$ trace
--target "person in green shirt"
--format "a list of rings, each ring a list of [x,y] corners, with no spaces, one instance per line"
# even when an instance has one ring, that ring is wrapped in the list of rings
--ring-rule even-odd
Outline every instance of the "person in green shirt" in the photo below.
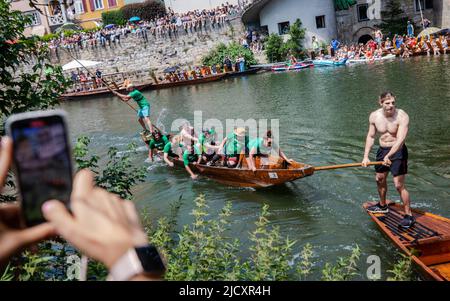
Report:
[[[127,95],[122,94],[116,91],[112,92],[119,97],[124,101],[127,102],[132,98],[138,105],[139,109],[137,113],[139,123],[140,123],[144,130],[144,132],[153,132],[153,128],[152,123],[149,117],[150,115],[150,104],[144,96],[139,90],[135,89],[134,85],[130,83],[127,86],[127,91],[130,93]],[[146,126],[146,125],[148,126],[148,131]]]
[[[215,132],[214,128],[209,130],[205,130],[199,135],[198,140],[197,146],[201,152],[202,156],[202,159],[206,162],[210,161],[214,156],[218,150],[220,146],[216,146],[214,140]]]
[[[210,166],[214,165],[219,159],[223,159],[226,166],[231,167],[239,167],[245,150],[245,128],[236,128],[233,132],[227,135],[222,141],[218,148],[221,153],[214,155],[213,159],[206,165]]]
[[[269,157],[272,150],[277,150],[279,156],[283,159],[289,164],[293,162],[293,160],[288,158],[277,145],[273,142],[272,138],[272,134],[270,130],[268,130],[263,138],[259,137],[253,139],[249,141],[248,146],[249,151],[249,155],[247,159],[247,163],[249,167],[252,171],[256,171],[255,160],[254,158],[257,156],[264,157]]]
[[[201,159],[201,152],[197,144],[195,145],[188,145],[186,150],[184,151],[183,156],[183,160],[184,166],[186,170],[190,175],[193,180],[197,179],[198,176],[195,174],[189,166],[190,163],[193,163],[195,165],[200,163]]]
[[[149,150],[149,157],[152,162],[153,162],[153,157],[155,153],[162,152],[165,146],[169,142],[168,138],[164,135],[162,135],[159,131],[155,131],[153,134],[153,138],[148,142]]]
[[[166,143],[163,150],[164,154],[163,160],[171,167],[173,167],[174,163],[169,160],[169,157],[175,158],[179,158],[181,154],[181,143],[180,145],[181,138],[178,134],[172,138],[170,142]]]

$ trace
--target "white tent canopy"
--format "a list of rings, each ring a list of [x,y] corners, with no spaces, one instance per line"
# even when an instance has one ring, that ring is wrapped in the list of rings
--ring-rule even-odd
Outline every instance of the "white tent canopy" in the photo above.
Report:
[[[62,66],[63,71],[67,70],[79,68],[96,66],[97,65],[102,63],[103,62],[84,60],[74,60]]]

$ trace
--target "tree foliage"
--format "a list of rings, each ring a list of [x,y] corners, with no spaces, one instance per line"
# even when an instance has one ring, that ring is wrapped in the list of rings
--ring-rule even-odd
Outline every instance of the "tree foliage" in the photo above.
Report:
[[[122,7],[121,10],[125,19],[128,20],[132,17],[137,16],[143,20],[151,20],[156,18],[161,17],[166,15],[166,11],[165,6],[163,1],[155,0],[148,0],[142,3],[136,3],[128,4]]]
[[[303,43],[305,36],[306,29],[302,27],[302,23],[300,19],[297,19],[290,27],[288,32],[289,36],[288,40],[284,42],[282,37],[274,33],[270,34],[265,44],[266,54],[268,61],[273,62],[278,62],[282,61],[286,59],[291,55],[300,58],[304,58],[304,48]]]
[[[247,67],[251,65],[257,64],[257,62],[252,51],[235,42],[231,42],[228,46],[222,43],[220,43],[217,47],[210,51],[207,55],[202,58],[202,64],[208,66],[218,65],[222,65],[225,58],[227,55],[234,62],[238,57],[243,56],[245,60]]]
[[[386,10],[381,11],[382,21],[379,27],[387,37],[388,36],[392,37],[394,34],[398,34],[402,35],[406,34],[407,30],[407,25],[408,17],[404,13],[401,7],[399,0],[390,0],[386,5]]]
[[[58,99],[68,86],[69,82],[63,75],[62,70],[60,66],[53,66],[47,61],[48,48],[41,43],[37,37],[27,38],[23,35],[24,28],[31,20],[27,17],[23,16],[20,11],[11,11],[10,4],[6,1],[0,1],[0,47],[0,123],[3,124],[4,119],[12,114],[37,109],[41,109],[50,107],[58,103]],[[21,71],[22,67],[27,67],[28,71],[26,73]]]
[[[120,25],[125,25],[127,21],[124,16],[123,12],[120,8],[119,10],[115,10],[102,12],[101,18],[102,16],[102,21],[103,25],[113,24]]]

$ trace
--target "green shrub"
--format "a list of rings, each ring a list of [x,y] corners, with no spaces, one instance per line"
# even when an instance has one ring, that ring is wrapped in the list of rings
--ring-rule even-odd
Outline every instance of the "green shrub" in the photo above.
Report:
[[[127,21],[126,20],[124,17],[123,12],[122,10],[118,9],[119,10],[114,10],[110,11],[102,12],[101,16],[102,18],[103,25],[113,24],[120,25],[125,25]]]
[[[144,20],[151,20],[158,17],[162,17],[166,15],[166,11],[165,6],[163,1],[155,0],[148,0],[142,3],[136,3],[128,4],[124,6],[120,9],[122,11],[124,19],[128,20],[132,17],[137,16]]]
[[[206,55],[202,58],[202,64],[208,66],[218,65],[222,65],[225,58],[227,55],[234,62],[238,57],[243,56],[245,60],[247,67],[251,65],[257,64],[257,62],[252,51],[250,49],[246,48],[235,42],[231,42],[228,46],[222,43],[217,46]]]
[[[269,62],[279,62],[285,59],[285,55],[283,53],[283,47],[284,43],[282,37],[277,34],[273,33],[271,34],[270,34],[265,43],[265,48],[266,56]]]

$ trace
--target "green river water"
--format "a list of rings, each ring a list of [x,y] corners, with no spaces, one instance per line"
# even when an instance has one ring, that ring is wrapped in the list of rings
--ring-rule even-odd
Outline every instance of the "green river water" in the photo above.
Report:
[[[248,120],[252,118],[280,119],[280,145],[291,158],[316,166],[355,162],[362,160],[369,113],[378,108],[377,97],[384,89],[392,90],[397,96],[397,106],[410,115],[410,129],[407,140],[409,151],[409,172],[406,183],[411,195],[413,207],[450,217],[450,105],[450,56],[435,58],[423,57],[372,64],[330,68],[316,68],[287,73],[266,73],[195,86],[143,92],[151,102],[153,120],[163,111],[160,121],[168,129],[175,118],[193,119],[194,110],[201,110],[204,118],[216,118],[223,121],[228,118]],[[383,280],[388,276],[386,272],[399,257],[393,245],[382,234],[361,207],[364,201],[378,199],[373,169],[357,168],[318,172],[312,176],[282,186],[259,190],[234,188],[221,185],[204,178],[193,182],[184,171],[166,168],[162,163],[145,163],[147,152],[138,135],[140,128],[133,111],[116,99],[106,97],[62,103],[62,108],[68,112],[72,139],[82,134],[92,137],[91,150],[104,157],[110,145],[124,150],[127,143],[134,141],[140,145],[134,163],[149,166],[146,181],[134,188],[135,201],[140,208],[147,207],[151,218],[155,219],[170,214],[170,203],[182,196],[183,201],[178,220],[180,226],[190,222],[194,198],[201,193],[206,194],[211,214],[215,216],[228,200],[232,202],[232,234],[240,239],[244,247],[249,247],[248,232],[254,230],[254,224],[263,204],[270,205],[270,223],[280,227],[283,234],[298,241],[295,249],[297,254],[308,241],[314,248],[315,272],[311,279],[320,279],[320,270],[325,262],[333,262],[340,256],[346,255],[356,243],[362,248],[360,279],[366,279],[367,255],[378,255],[381,259]],[[399,201],[390,176],[388,198]]]

